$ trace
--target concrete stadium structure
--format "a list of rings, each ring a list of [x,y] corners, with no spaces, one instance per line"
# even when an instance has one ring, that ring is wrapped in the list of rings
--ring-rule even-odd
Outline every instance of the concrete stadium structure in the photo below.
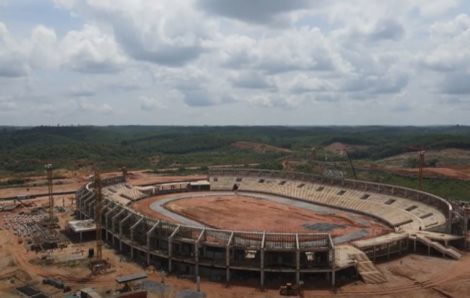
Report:
[[[372,264],[375,260],[422,249],[456,259],[460,258],[460,254],[449,246],[449,242],[463,238],[451,234],[453,207],[449,202],[435,195],[403,187],[355,180],[327,178],[308,174],[273,171],[237,169],[223,170],[210,170],[209,181],[211,191],[231,191],[277,195],[286,198],[358,213],[374,218],[394,229],[391,233],[373,238],[355,240],[348,243],[337,244],[328,233],[270,233],[259,231],[234,231],[172,223],[143,215],[129,206],[133,202],[163,193],[163,186],[136,187],[128,184],[122,176],[102,180],[104,200],[102,218],[105,240],[120,252],[145,265],[154,265],[158,268],[180,275],[196,277],[200,276],[214,280],[229,282],[258,276],[260,286],[264,288],[266,279],[276,275],[298,284],[322,275],[334,286],[337,272],[350,272],[345,270],[356,270],[364,281],[370,283],[380,283],[385,281],[385,276]],[[81,219],[95,218],[95,196],[92,181],[76,191],[77,216]],[[190,191],[185,187],[165,189],[164,193]]]

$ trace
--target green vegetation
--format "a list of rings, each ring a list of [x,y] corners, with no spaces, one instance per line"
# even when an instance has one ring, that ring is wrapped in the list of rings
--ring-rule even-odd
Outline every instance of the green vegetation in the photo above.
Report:
[[[49,127],[43,126],[27,128],[0,127],[0,175],[5,177],[20,174],[42,173],[44,163],[53,163],[55,167],[73,170],[82,168],[94,163],[104,170],[114,170],[123,166],[133,169],[145,169],[155,170],[172,168],[181,173],[192,171],[191,167],[204,167],[205,171],[209,165],[237,164],[241,165],[256,164],[258,168],[281,169],[283,160],[287,159],[299,162],[293,169],[308,172],[320,173],[325,167],[341,169],[350,178],[351,172],[345,156],[324,148],[333,143],[341,143],[351,145],[353,149],[347,150],[356,165],[366,161],[370,163],[403,153],[416,151],[422,148],[426,150],[451,148],[470,149],[470,127],[454,126],[430,127],[390,127],[376,126],[354,127],[239,127],[235,126],[217,127],[118,126],[99,127],[91,126]],[[428,191],[454,198],[470,198],[470,191],[465,183],[460,181],[432,179],[424,181]],[[377,170],[364,177],[368,179],[416,187],[413,178],[384,173]],[[290,152],[272,150],[240,149],[232,145],[238,141],[260,143],[291,150]],[[413,156],[404,160],[403,165],[411,167],[418,167],[418,160]],[[427,166],[442,166],[442,161],[439,157],[426,160]],[[308,163],[313,160],[327,164],[321,167],[313,167]],[[18,178],[13,177],[3,183],[8,184]],[[311,154],[314,147],[316,154]]]
[[[442,178],[425,178],[423,181],[423,190],[443,197],[448,199],[457,200],[463,200],[467,201],[470,200],[470,183],[467,181]],[[417,177],[412,177],[392,174],[383,172],[381,173],[376,173],[366,176],[372,181],[402,186],[412,188],[417,188]]]

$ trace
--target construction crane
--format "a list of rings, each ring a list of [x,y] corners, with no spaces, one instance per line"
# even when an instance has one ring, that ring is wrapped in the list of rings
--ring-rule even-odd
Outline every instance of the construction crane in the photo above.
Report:
[[[94,259],[90,263],[90,268],[93,274],[101,274],[106,272],[111,266],[111,265],[107,260],[103,259],[102,250],[103,245],[102,234],[102,211],[103,207],[102,190],[102,182],[99,171],[94,167],[94,180],[95,202],[95,218],[94,218],[96,226],[96,254]]]
[[[127,180],[128,172],[127,167],[122,167],[121,169],[123,178],[125,182]]]
[[[356,171],[353,165],[352,159],[350,157],[349,152],[345,149],[344,151],[348,159],[350,166],[351,167],[354,178],[355,179],[357,180],[357,176]]]
[[[418,174],[419,190],[423,191],[423,169],[425,165],[425,153],[427,153],[423,150],[422,150],[420,151],[419,152],[419,169]]]
[[[96,235],[96,260],[101,262],[102,258],[102,198],[101,179],[99,171],[95,169],[94,177],[95,185],[95,213]]]
[[[418,154],[418,165],[417,163],[418,169],[418,189],[422,191],[423,189],[423,169],[425,166],[425,156],[426,152],[423,147],[422,145],[412,145],[407,147],[408,150],[416,151]]]
[[[54,207],[53,186],[53,169],[52,164],[46,164],[45,167],[47,174],[48,187],[49,207],[49,221],[48,225],[50,229],[53,229],[54,225]]]

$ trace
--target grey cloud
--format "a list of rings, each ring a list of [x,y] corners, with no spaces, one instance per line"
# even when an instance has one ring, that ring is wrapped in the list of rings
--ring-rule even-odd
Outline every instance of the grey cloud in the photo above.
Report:
[[[229,93],[224,89],[224,93],[217,92],[217,90],[213,90],[207,87],[204,82],[204,78],[193,77],[190,79],[184,79],[177,81],[175,85],[176,89],[182,94],[183,101],[189,106],[194,107],[204,107],[216,105],[231,102],[235,100],[232,97],[225,94]]]
[[[372,23],[359,25],[358,24],[338,30],[340,37],[344,38],[343,43],[349,46],[354,45],[361,46],[365,43],[378,43],[384,41],[397,41],[403,38],[405,34],[405,30],[402,24],[397,21],[393,19],[380,19]]]
[[[309,8],[314,4],[317,4],[323,1],[295,0],[239,0],[235,1],[231,0],[198,0],[198,6],[209,13],[211,13],[246,22],[262,24],[265,23],[277,23],[286,21],[283,18],[284,14],[297,10]]]
[[[372,76],[368,77],[357,76],[352,78],[346,79],[340,86],[340,90],[344,92],[365,92],[371,94],[387,94],[400,92],[404,88],[408,85],[409,80],[407,75],[403,74],[397,75],[388,75],[386,74],[381,77]]]
[[[116,39],[126,53],[135,59],[173,67],[181,66],[196,59],[206,50],[203,44],[203,39],[208,32],[201,21],[189,12],[169,9],[166,11],[160,9],[155,10],[154,6],[159,7],[158,3],[153,4],[149,2],[136,8],[139,5],[130,3],[126,5],[135,8],[131,10],[115,9],[113,7],[90,4],[92,10],[101,21],[105,21],[112,26],[114,33]]]
[[[80,87],[76,88],[72,88],[65,94],[74,97],[89,97],[93,96],[97,94],[97,92],[91,88],[85,87]]]
[[[387,20],[382,20],[376,23],[368,34],[368,38],[372,41],[389,40],[397,40],[402,38],[405,32],[404,28],[401,24],[394,20],[389,19]]]
[[[323,102],[335,102],[339,101],[340,97],[339,95],[325,94],[317,94],[313,96],[316,101]]]
[[[212,94],[202,88],[194,88],[192,89],[179,90],[184,94],[183,98],[185,103],[189,106],[196,107],[204,107],[216,105],[220,104],[225,103],[233,102],[235,100],[232,97],[224,95],[220,96],[221,95]]]
[[[441,81],[440,88],[440,92],[447,94],[455,94],[457,95],[470,94],[470,73],[466,73],[456,72],[458,73],[447,74],[445,78]]]
[[[233,86],[241,88],[250,89],[265,89],[272,88],[272,85],[267,81],[265,77],[257,73],[253,72],[245,72],[231,79]]]
[[[10,99],[7,98],[7,99],[0,98],[0,113],[5,112],[10,112],[16,109],[17,109],[17,104]]]
[[[195,41],[193,44],[187,45],[173,45],[155,40],[156,36],[150,33],[142,35],[137,28],[133,28],[130,24],[121,24],[116,26],[116,36],[118,40],[128,54],[138,60],[142,60],[164,65],[169,66],[181,66],[199,57],[204,51],[204,50],[199,41]],[[148,39],[152,39],[156,44],[152,45],[146,44]]]
[[[17,77],[23,77],[28,75],[28,68],[27,64],[19,59],[15,59],[11,57],[10,58],[6,57],[1,57],[0,55],[0,77],[14,78]]]
[[[392,109],[393,112],[399,112],[397,113],[403,112],[407,112],[412,110],[413,108],[409,105],[405,103],[402,103],[395,105]]]

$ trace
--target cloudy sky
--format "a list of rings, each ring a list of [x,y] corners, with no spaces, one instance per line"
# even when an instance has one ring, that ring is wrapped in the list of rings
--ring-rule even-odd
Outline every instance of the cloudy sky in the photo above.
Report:
[[[0,125],[80,124],[261,125],[356,125],[383,124],[387,125],[470,124],[470,1],[462,0],[235,0],[0,0]]]

